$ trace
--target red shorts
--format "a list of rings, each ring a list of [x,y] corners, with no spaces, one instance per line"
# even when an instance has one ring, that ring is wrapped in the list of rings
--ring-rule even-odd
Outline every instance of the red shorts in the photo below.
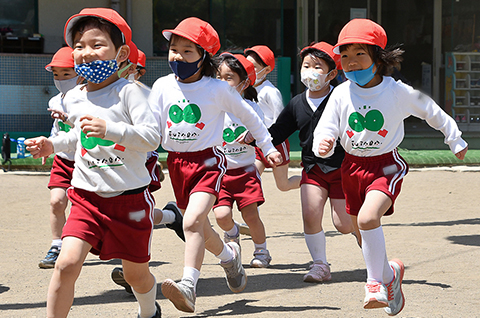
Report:
[[[150,245],[153,226],[153,209],[155,205],[154,198],[147,189],[135,194],[126,194],[108,198],[103,198],[92,192],[71,187],[67,190],[68,197],[72,204],[69,216],[62,232],[62,238],[69,236],[76,237],[85,241],[92,245],[90,252],[98,256],[103,260],[107,260],[115,258],[123,259],[138,263],[144,263],[150,261]]]
[[[150,192],[158,191],[161,187],[160,178],[160,169],[158,163],[157,165],[158,159],[158,154],[155,150],[151,152],[151,157],[147,159],[146,163],[146,167],[149,172],[151,179],[151,181],[149,187]]]
[[[238,209],[240,210],[249,205],[255,203],[259,206],[265,202],[261,185],[261,180],[258,171],[253,163],[252,165],[240,168],[228,170],[223,177],[221,190],[219,196],[218,204],[213,207],[226,206],[233,207],[233,202],[236,201]]]
[[[325,188],[328,192],[328,197],[331,199],[345,199],[345,197],[342,186],[341,171],[340,169],[337,169],[328,173],[323,172],[318,165],[315,165],[307,174],[303,168],[302,172],[302,177],[300,185],[305,184],[311,184],[320,187]]]
[[[397,149],[389,153],[372,157],[357,157],[346,153],[341,169],[342,171],[342,182],[346,200],[346,210],[348,214],[354,215],[358,215],[359,211],[365,200],[366,194],[372,190],[377,190],[386,194],[392,201],[391,207],[384,215],[389,215],[393,214],[395,200],[400,193],[403,177],[407,174],[409,169],[406,161],[398,154]]]
[[[290,145],[288,139],[283,142],[275,147],[280,153],[282,156],[283,162],[278,166],[281,166],[286,165],[290,163],[290,158],[289,154],[290,150]],[[263,153],[259,147],[255,147],[256,159],[262,162],[266,168],[271,168],[271,166],[267,161],[263,154]]]
[[[215,147],[196,152],[169,152],[167,159],[168,168],[172,185],[176,199],[177,206],[181,209],[186,209],[189,201],[189,196],[195,192],[204,192],[212,194],[218,198],[221,187],[222,178],[226,171],[226,160],[225,155]]]
[[[74,168],[74,164],[75,162],[61,157],[57,155],[55,155],[53,162],[48,185],[48,188],[58,187],[61,188],[69,188],[71,185],[71,181]]]

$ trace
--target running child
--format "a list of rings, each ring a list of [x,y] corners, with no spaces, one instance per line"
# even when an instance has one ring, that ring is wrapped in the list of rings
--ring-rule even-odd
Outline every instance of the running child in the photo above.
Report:
[[[254,86],[258,93],[258,104],[264,115],[264,122],[268,129],[275,121],[280,113],[283,109],[283,102],[281,93],[266,77],[269,73],[273,71],[275,66],[275,59],[274,54],[266,45],[258,45],[247,49],[243,52],[247,59],[253,63],[256,71],[256,80]],[[301,176],[296,176],[288,177],[288,165],[290,161],[289,153],[290,149],[289,140],[283,142],[275,147],[282,155],[283,161],[281,165],[273,167],[266,161],[261,150],[256,147],[256,166],[261,175],[265,168],[272,168],[277,188],[282,191],[286,191],[299,188],[300,184]]]
[[[62,246],[62,230],[66,220],[65,210],[68,204],[68,199],[65,191],[71,186],[72,173],[74,166],[74,152],[60,152],[55,155],[52,166],[48,187],[50,190],[50,225],[52,236],[52,241],[51,246],[44,259],[39,262],[39,268],[54,268],[54,267]],[[67,121],[66,111],[63,103],[63,99],[66,93],[78,84],[79,78],[74,69],[74,62],[72,56],[73,49],[69,47],[61,47],[54,55],[50,63],[44,68],[53,74],[54,84],[60,93],[53,97],[49,101],[48,110],[52,112],[52,117],[54,120],[50,136],[53,137],[59,134],[68,132],[71,128],[72,123]]]
[[[157,122],[139,87],[117,76],[118,65],[129,57],[128,44],[131,40],[131,29],[115,10],[103,8],[87,8],[67,20],[64,33],[66,43],[74,49],[73,54],[76,72],[87,80],[87,84],[77,86],[66,95],[64,101],[70,119],[76,126],[66,134],[51,138],[37,137],[26,141],[27,148],[35,158],[47,156],[54,152],[75,150],[75,166],[72,179],[72,187],[68,189],[68,196],[72,204],[71,211],[63,230],[63,245],[55,267],[49,287],[47,301],[47,317],[67,317],[73,301],[75,282],[79,275],[88,252],[96,254],[103,260],[121,258],[126,280],[131,286],[139,304],[138,317],[161,317],[160,307],[156,301],[156,278],[149,272],[150,244],[152,232],[154,199],[148,190],[150,176],[145,166],[147,152],[158,148],[160,140]]]
[[[296,96],[285,107],[269,130],[273,138],[274,145],[281,143],[298,130],[300,142],[302,149],[302,162],[303,170],[300,191],[305,241],[313,261],[309,272],[302,278],[306,282],[323,282],[331,279],[330,267],[326,255],[326,238],[322,223],[324,207],[329,197],[330,201],[332,219],[337,230],[344,234],[353,232],[353,226],[350,218],[345,209],[345,198],[342,190],[340,169],[344,156],[344,149],[339,144],[334,150],[334,154],[328,158],[319,158],[314,155],[312,150],[313,132],[336,85],[337,65],[339,61],[333,52],[333,46],[325,42],[321,42],[304,48],[300,53],[302,62],[301,67],[301,81],[306,86],[307,90]]]
[[[268,267],[272,259],[267,247],[265,228],[258,211],[257,207],[264,203],[264,198],[259,173],[255,166],[255,148],[249,145],[241,144],[235,141],[246,129],[240,120],[231,114],[226,113],[223,134],[223,147],[221,148],[227,159],[227,170],[223,178],[218,201],[213,208],[217,223],[224,232],[224,242],[233,241],[240,245],[240,227],[234,222],[232,212],[233,204],[236,200],[238,209],[250,230],[250,234],[255,245],[254,257],[250,263],[250,267]],[[244,96],[245,101],[254,109],[262,119],[263,114],[255,102],[257,93],[253,86],[256,76],[253,64],[242,55],[226,53],[222,53],[215,61],[218,66],[218,78],[225,81],[239,93]]]
[[[182,280],[176,283],[169,278],[162,283],[162,292],[180,311],[193,312],[195,308],[196,288],[206,248],[217,257],[226,273],[227,285],[234,292],[242,292],[246,285],[247,278],[241,262],[240,246],[234,242],[224,243],[211,226],[207,216],[218,197],[222,178],[226,170],[225,155],[216,147],[222,145],[222,135],[225,113],[229,112],[239,118],[257,139],[257,144],[261,147],[270,163],[274,166],[281,162],[281,156],[271,144],[271,138],[261,120],[252,108],[241,97],[238,93],[225,82],[215,79],[217,73],[210,58],[220,49],[219,36],[210,24],[197,18],[187,18],[179,23],[175,29],[162,31],[169,44],[168,60],[173,73],[159,79],[153,85],[149,100],[151,106],[160,108],[162,121],[160,125],[162,136],[162,147],[168,151],[167,163],[177,204],[184,216],[183,225],[186,240],[185,251],[185,264]]]
[[[338,139],[346,153],[341,169],[343,188],[346,200],[346,212],[351,215],[356,233],[360,234],[362,253],[367,267],[367,281],[365,288],[364,309],[383,307],[388,315],[396,315],[404,308],[405,300],[401,286],[404,273],[404,264],[396,258],[388,262],[381,219],[385,215],[391,215],[394,211],[394,203],[400,191],[403,180],[408,171],[408,165],[398,153],[397,148],[404,136],[403,120],[412,115],[425,120],[431,126],[445,135],[445,141],[457,158],[463,160],[468,148],[454,120],[443,111],[432,99],[400,81],[395,82],[390,76],[394,67],[400,70],[401,55],[403,51],[399,49],[385,49],[387,42],[387,35],[381,26],[368,19],[355,19],[344,25],[333,51],[341,56],[341,62],[347,81],[339,85],[333,92],[327,104],[324,112],[314,132],[313,149],[315,155],[326,158],[332,154]]]

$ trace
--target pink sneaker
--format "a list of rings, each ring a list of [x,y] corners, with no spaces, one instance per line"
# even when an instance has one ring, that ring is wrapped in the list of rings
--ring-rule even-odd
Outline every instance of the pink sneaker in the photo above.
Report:
[[[303,277],[303,281],[306,282],[311,282],[316,283],[331,280],[331,276],[330,269],[329,265],[325,264],[322,262],[318,263],[315,263],[310,266],[310,271]]]
[[[403,308],[405,303],[405,299],[402,290],[401,286],[404,274],[404,265],[399,259],[394,259],[388,262],[392,268],[394,272],[394,279],[390,283],[386,285],[388,293],[388,307],[383,308],[387,314],[391,316],[397,315]]]
[[[388,292],[386,286],[382,283],[375,281],[370,282],[366,282],[365,289],[366,295],[364,299],[364,309],[382,308],[388,306]]]

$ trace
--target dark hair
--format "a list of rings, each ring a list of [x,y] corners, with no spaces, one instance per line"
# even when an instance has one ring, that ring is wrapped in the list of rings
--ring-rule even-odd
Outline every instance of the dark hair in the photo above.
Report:
[[[314,57],[319,58],[325,61],[328,67],[329,72],[335,69],[336,69],[336,64],[334,60],[326,53],[315,48],[309,48],[300,52],[301,59],[303,64],[303,62],[304,58],[309,54],[313,55]],[[338,82],[337,78],[335,78],[329,82],[333,86],[337,86]]]
[[[256,63],[260,65],[264,68],[268,66],[260,57],[256,52],[252,51],[247,51],[247,54],[246,52],[245,57],[252,56]]]
[[[203,62],[201,66],[201,75],[204,76],[215,78],[218,72],[215,64],[212,59],[212,58],[209,53],[204,50],[201,46],[193,42],[195,45],[198,53],[202,56],[204,56]],[[169,42],[169,46],[174,37],[178,37],[183,38],[187,40],[189,40],[185,38],[174,34],[172,34]]]
[[[403,57],[401,56],[405,51],[401,49],[399,44],[393,46],[385,49],[375,45],[359,44],[361,47],[365,48],[369,55],[373,61],[377,66],[377,74],[383,76],[387,76],[392,75],[395,69],[400,70],[401,68],[401,62],[403,61]],[[352,44],[348,44],[340,46],[340,52],[349,48]]]
[[[78,33],[83,33],[86,28],[89,27],[97,28],[101,30],[109,35],[116,49],[118,49],[125,44],[123,36],[119,28],[112,23],[102,18],[90,16],[86,16],[79,19],[72,27],[70,33],[72,44],[74,41],[75,35]]]
[[[214,62],[217,69],[218,70],[221,64],[224,63],[234,72],[239,75],[241,81],[245,81],[248,80],[248,75],[245,69],[241,63],[233,56],[226,54],[225,55],[221,55],[214,59]],[[253,101],[258,102],[258,95],[256,90],[253,86],[254,83],[250,83],[250,84],[244,91],[244,98]]]

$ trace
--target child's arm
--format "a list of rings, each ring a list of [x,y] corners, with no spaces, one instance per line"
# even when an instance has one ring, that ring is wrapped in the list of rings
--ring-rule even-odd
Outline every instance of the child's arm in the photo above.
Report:
[[[31,153],[33,158],[36,159],[42,157],[47,157],[52,154],[54,153],[54,148],[51,140],[43,136],[39,136],[41,137],[32,138],[25,140],[26,149]]]
[[[315,156],[323,158],[327,158],[333,155],[336,144],[336,140],[339,136],[340,127],[339,116],[340,116],[337,111],[338,108],[335,102],[335,98],[330,97],[329,101],[328,101],[324,111],[317,125],[314,130],[313,139],[312,150]]]

